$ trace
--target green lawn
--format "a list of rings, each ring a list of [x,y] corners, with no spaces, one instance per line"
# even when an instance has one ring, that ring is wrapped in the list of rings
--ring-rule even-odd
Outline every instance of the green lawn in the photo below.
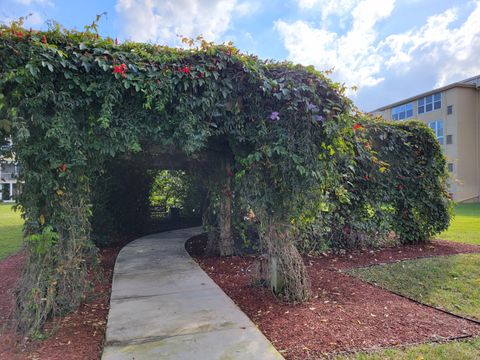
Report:
[[[0,204],[0,260],[16,252],[20,249],[22,242],[22,227],[23,221],[18,213],[13,212],[10,204]]]
[[[475,318],[480,320],[480,254],[468,254],[403,261],[395,263],[350,270],[349,274],[360,278],[365,281],[376,284],[384,288],[400,293],[423,303],[442,308],[458,314]]]
[[[419,345],[406,348],[384,350],[372,353],[359,353],[348,356],[342,356],[335,358],[338,360],[409,360],[476,360],[480,359],[480,338],[466,341],[454,341],[446,343],[436,344],[435,343]]]
[[[361,269],[355,269],[348,272],[364,280],[397,292],[424,303],[445,309],[454,313],[480,319],[480,254],[471,254],[413,260]],[[357,353],[347,357],[340,357],[336,359],[375,360],[459,360],[480,359],[480,337],[472,340],[462,341],[456,341],[440,344],[433,343],[404,348],[383,350],[370,353]],[[461,204],[455,206],[455,215],[449,229],[437,237],[441,239],[480,245],[480,204]]]
[[[480,319],[480,254],[470,254],[468,255],[461,255],[404,261],[390,264],[350,270],[349,273],[371,283],[374,283],[387,289],[392,290],[424,303],[445,309],[454,313]],[[429,344],[397,349],[391,349],[370,353],[358,353],[348,357],[341,357],[337,359],[374,360],[394,359],[407,360],[449,360],[480,359],[480,338],[467,341],[454,341],[442,344]]]
[[[455,206],[455,215],[448,230],[438,235],[438,238],[453,241],[480,245],[480,202],[475,204],[460,204]]]

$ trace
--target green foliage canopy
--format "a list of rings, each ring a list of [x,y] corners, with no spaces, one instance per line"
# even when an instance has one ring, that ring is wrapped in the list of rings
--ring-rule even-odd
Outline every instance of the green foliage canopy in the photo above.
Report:
[[[154,45],[131,43],[118,45],[110,39],[102,39],[90,28],[84,32],[68,31],[58,26],[45,32],[28,31],[15,24],[0,27],[0,93],[4,95],[3,102],[10,115],[3,127],[4,135],[12,137],[15,151],[23,169],[24,191],[19,201],[25,216],[27,233],[41,233],[47,225],[58,233],[58,241],[52,244],[54,256],[48,256],[38,250],[45,247],[38,241],[29,243],[32,264],[26,274],[40,273],[32,285],[30,280],[20,295],[23,329],[30,331],[29,317],[33,308],[41,319],[61,308],[67,299],[73,307],[82,299],[62,296],[64,289],[80,289],[85,279],[91,246],[89,232],[93,183],[105,173],[105,169],[111,159],[140,152],[155,144],[168,152],[174,150],[195,158],[208,149],[219,149],[233,158],[236,181],[243,184],[244,191],[238,198],[245,198],[259,215],[285,220],[307,194],[306,190],[314,184],[338,178],[334,159],[347,151],[353,138],[353,120],[350,116],[350,102],[342,95],[344,89],[313,69],[286,63],[273,63],[240,53],[231,45],[216,45],[200,40],[197,48],[175,49]]]
[[[338,217],[343,209],[354,218],[361,219],[364,214],[392,208],[406,221],[396,221],[395,230],[408,239],[423,239],[443,228],[449,219],[444,210],[444,164],[431,132],[406,124],[405,128],[378,124],[359,114],[344,95],[344,88],[311,67],[260,60],[254,56],[242,54],[230,44],[216,45],[199,39],[186,49],[135,43],[116,44],[114,40],[100,38],[92,26],[83,32],[69,31],[57,26],[45,32],[27,31],[14,22],[9,26],[0,25],[0,88],[2,107],[1,136],[13,138],[14,150],[22,166],[25,184],[19,202],[24,212],[27,234],[43,234],[47,227],[57,234],[55,242],[49,243],[50,255],[40,250],[46,248],[42,241],[53,237],[39,236],[26,244],[31,255],[26,275],[31,275],[19,295],[21,328],[28,332],[34,330],[42,320],[59,309],[71,308],[78,304],[83,293],[92,246],[90,240],[91,199],[103,199],[93,192],[103,189],[92,186],[104,175],[111,160],[148,151],[152,144],[166,152],[182,153],[194,160],[213,150],[232,161],[233,173],[218,176],[233,176],[235,180],[235,199],[254,211],[260,221],[274,229],[276,224],[312,224],[321,220],[332,230],[339,222],[344,233],[349,219],[346,215]],[[400,174],[402,166],[411,167],[411,182],[404,185],[410,192],[400,191],[404,198],[392,195],[393,176]],[[394,161],[394,152],[402,148],[405,139],[410,145],[392,172],[381,158]],[[435,170],[416,191],[414,184],[427,169]],[[440,223],[429,224],[429,217],[436,208]],[[410,157],[422,151],[422,161],[415,165]],[[424,143],[415,145],[416,132],[421,132]],[[401,228],[415,223],[420,232]],[[432,194],[421,203],[414,199],[426,195],[430,190]],[[386,178],[390,187],[378,192]],[[288,236],[281,242],[291,248]],[[41,319],[33,325],[28,318]],[[378,176],[379,182],[369,181]]]

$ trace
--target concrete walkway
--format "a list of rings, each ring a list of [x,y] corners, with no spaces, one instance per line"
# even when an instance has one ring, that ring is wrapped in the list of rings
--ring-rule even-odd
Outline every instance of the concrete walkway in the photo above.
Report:
[[[185,250],[184,244],[187,239],[201,232],[201,228],[190,228],[151,235],[136,240],[122,249],[118,256],[115,267],[103,360],[124,359],[132,360],[155,359],[263,359],[284,359],[249,319],[191,258]]]

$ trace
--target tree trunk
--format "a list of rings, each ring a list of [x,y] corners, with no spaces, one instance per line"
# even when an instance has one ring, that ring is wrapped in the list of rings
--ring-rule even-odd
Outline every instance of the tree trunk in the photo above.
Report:
[[[265,227],[263,236],[266,247],[269,264],[270,276],[270,286],[273,292],[278,296],[289,302],[296,303],[302,303],[309,299],[311,293],[310,282],[303,260],[296,247],[289,231],[289,227],[274,221],[270,220]]]
[[[219,253],[219,238],[217,230],[217,228],[213,226],[209,228],[208,233],[208,238],[207,245],[205,251],[205,256],[209,257],[212,256],[217,256]]]
[[[220,256],[230,256],[234,254],[234,246],[232,233],[231,229],[232,205],[231,176],[232,176],[231,165],[228,160],[224,160],[223,165],[225,176],[220,202],[219,221],[220,240],[219,245]]]

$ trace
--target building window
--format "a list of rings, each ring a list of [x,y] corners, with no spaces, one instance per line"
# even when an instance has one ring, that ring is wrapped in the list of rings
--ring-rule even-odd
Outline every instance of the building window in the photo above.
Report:
[[[392,120],[403,120],[409,118],[413,116],[413,103],[408,103],[392,108]]]
[[[448,170],[448,172],[453,172],[453,163],[449,163],[447,164]]]
[[[453,114],[453,105],[448,105],[447,108],[447,114],[449,115]]]
[[[438,140],[441,145],[444,145],[443,123],[443,120],[437,120],[435,121],[429,122],[429,126],[434,132]]]
[[[447,135],[446,142],[446,144],[452,144],[453,142],[453,135]]]
[[[441,93],[437,93],[418,99],[417,103],[418,107],[418,113],[420,114],[428,112],[442,108],[441,107]]]

